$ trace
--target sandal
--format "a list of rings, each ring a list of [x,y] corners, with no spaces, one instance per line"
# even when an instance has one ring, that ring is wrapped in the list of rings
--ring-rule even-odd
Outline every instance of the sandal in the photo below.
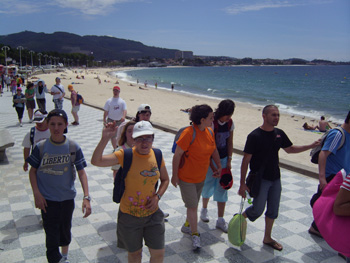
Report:
[[[283,247],[282,245],[277,242],[277,241],[274,240],[270,242],[263,242],[263,244],[264,244],[271,247],[276,250],[281,251],[282,251]]]

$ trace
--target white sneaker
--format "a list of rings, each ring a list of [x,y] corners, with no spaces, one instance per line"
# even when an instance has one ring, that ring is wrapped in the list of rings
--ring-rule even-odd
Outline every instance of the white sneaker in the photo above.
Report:
[[[70,263],[68,259],[66,258],[68,257],[62,257],[60,261],[58,262],[61,263]]]
[[[208,209],[206,208],[202,208],[201,210],[200,219],[204,222],[209,222],[208,211]]]
[[[217,220],[216,223],[216,227],[217,229],[221,229],[223,232],[227,233],[228,231],[228,224],[224,221],[226,220]]]
[[[193,250],[197,250],[197,249],[201,248],[200,240],[200,236],[194,235],[191,236],[192,240],[192,244]]]
[[[181,229],[181,233],[182,232],[186,234],[191,234],[191,230],[190,226],[186,227],[185,224],[184,224]]]

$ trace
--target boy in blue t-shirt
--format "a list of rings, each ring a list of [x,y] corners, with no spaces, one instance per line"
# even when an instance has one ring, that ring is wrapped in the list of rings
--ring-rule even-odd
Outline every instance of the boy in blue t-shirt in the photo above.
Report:
[[[43,225],[46,235],[46,255],[49,263],[68,262],[67,257],[69,245],[71,241],[71,229],[72,217],[74,209],[74,199],[76,195],[76,191],[74,186],[75,176],[75,169],[77,170],[84,194],[82,209],[85,218],[91,214],[91,208],[87,177],[84,169],[87,165],[81,149],[79,145],[65,137],[64,132],[68,125],[68,119],[66,114],[63,110],[55,109],[48,114],[47,119],[49,129],[51,134],[50,138],[37,144],[31,154],[26,160],[31,166],[29,176],[35,202],[35,207],[41,210]],[[62,247],[62,254],[61,254],[58,247]]]

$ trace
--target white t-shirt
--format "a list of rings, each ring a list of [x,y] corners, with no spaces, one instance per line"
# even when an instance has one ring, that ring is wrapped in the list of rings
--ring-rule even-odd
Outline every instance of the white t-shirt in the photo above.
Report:
[[[52,86],[51,91],[52,92],[59,92],[60,94],[57,94],[53,95],[53,99],[56,100],[54,99],[59,99],[62,95],[64,92],[65,94],[64,86],[61,84],[58,85],[56,84]],[[57,87],[57,86],[60,88],[59,90]],[[63,98],[62,99],[63,101]]]
[[[108,112],[108,118],[112,119],[117,121],[123,118],[123,112],[127,109],[125,101],[119,97],[117,98],[111,97],[113,98],[108,99],[106,103],[105,102],[104,110]]]
[[[34,141],[34,146],[39,142],[42,140],[44,140],[50,137],[50,130],[48,129],[44,131],[39,131],[36,127],[35,129],[34,138],[33,143]],[[22,145],[25,148],[31,148],[30,136],[30,132],[28,132],[25,136],[23,140]]]

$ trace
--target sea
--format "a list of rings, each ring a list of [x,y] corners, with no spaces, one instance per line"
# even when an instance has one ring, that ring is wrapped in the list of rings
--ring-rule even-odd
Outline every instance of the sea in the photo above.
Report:
[[[310,117],[317,119],[323,115],[329,120],[338,123],[342,123],[350,109],[350,66],[346,65],[339,66],[239,66],[217,67],[176,67],[154,68],[143,68],[125,71],[117,71],[112,73],[119,79],[133,83],[138,83],[143,87],[146,81],[149,88],[153,88],[157,82],[158,89],[170,90],[174,84],[174,92],[197,95],[210,98],[229,99],[261,107],[270,104],[276,104],[283,113]]]

